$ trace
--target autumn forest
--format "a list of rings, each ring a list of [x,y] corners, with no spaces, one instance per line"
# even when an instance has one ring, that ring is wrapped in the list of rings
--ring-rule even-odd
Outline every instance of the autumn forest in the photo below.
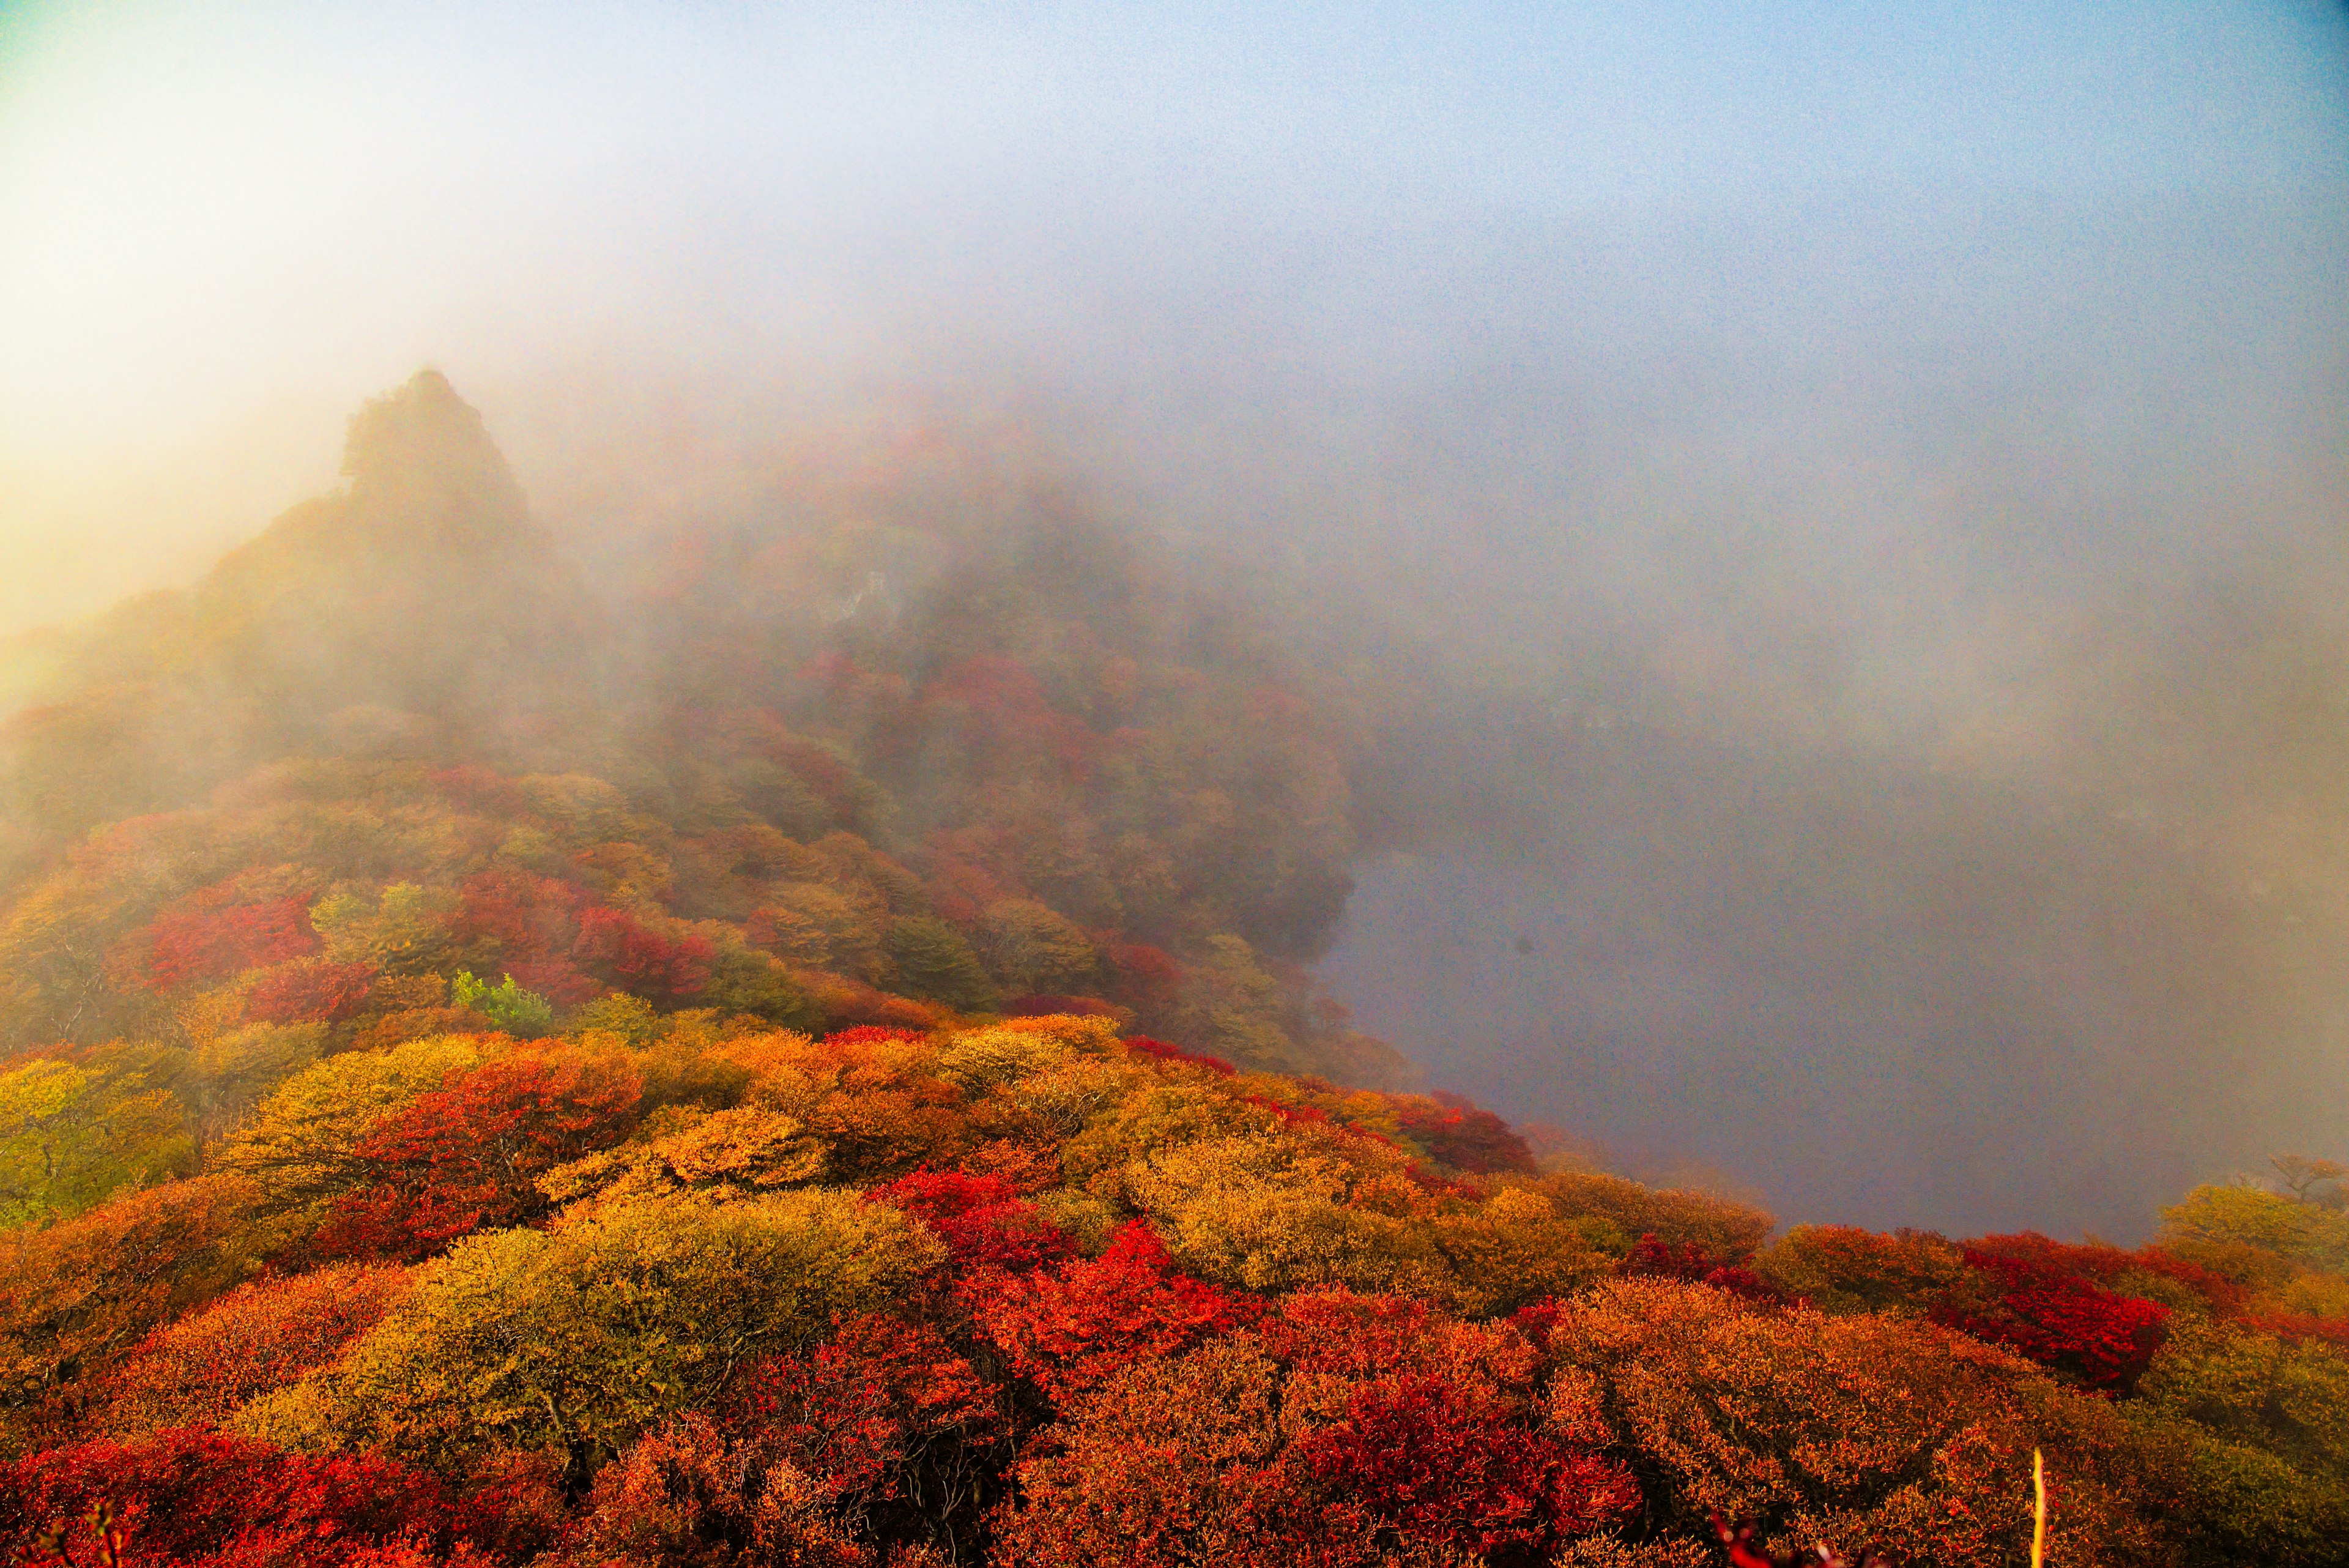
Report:
[[[945,442],[910,436],[721,525],[680,528],[626,593],[604,592],[538,524],[478,413],[428,370],[352,420],[341,487],[284,515],[200,581],[7,646],[0,791],[0,1533],[9,1564],[211,1568],[943,1568],[948,1564],[1686,1568],[1878,1554],[1918,1567],[2031,1562],[2035,1451],[2047,1473],[2045,1561],[2064,1566],[2349,1563],[2349,1169],[2282,1153],[2271,1182],[2180,1191],[2147,1245],[1794,1224],[1717,1193],[1636,1184],[1433,1085],[1316,983],[1370,825],[1358,786],[1389,694],[1282,639],[1277,620],[1062,487],[1008,480]]]

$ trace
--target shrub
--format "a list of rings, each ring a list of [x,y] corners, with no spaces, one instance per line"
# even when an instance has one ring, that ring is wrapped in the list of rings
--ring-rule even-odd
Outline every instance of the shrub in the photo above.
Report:
[[[376,1456],[319,1458],[285,1453],[248,1440],[195,1428],[179,1428],[129,1442],[93,1441],[36,1454],[0,1469],[0,1552],[11,1562],[35,1562],[36,1535],[54,1523],[73,1524],[67,1550],[88,1551],[86,1518],[95,1502],[111,1504],[129,1541],[124,1563],[140,1568],[216,1563],[222,1568],[280,1562],[313,1568],[356,1568],[375,1563],[369,1550],[445,1535],[450,1521],[445,1494],[435,1478]]]
[[[399,1269],[334,1268],[290,1278],[256,1281],[239,1287],[202,1310],[148,1336],[98,1388],[106,1428],[125,1437],[182,1425],[217,1426],[244,1402],[293,1382],[334,1359],[347,1342],[374,1326],[408,1289],[409,1273]]]
[[[1954,1304],[1936,1309],[1935,1319],[2073,1376],[2097,1392],[2127,1395],[2143,1374],[2166,1335],[2170,1309],[2156,1303],[2107,1291],[2085,1280],[1971,1246],[1964,1248],[1965,1262],[1992,1287],[1987,1305]]]
[[[555,1167],[626,1137],[641,1094],[636,1075],[606,1060],[533,1052],[505,1056],[450,1077],[445,1088],[427,1091],[361,1137],[351,1151],[367,1184],[337,1200],[314,1244],[319,1255],[413,1260],[469,1231],[534,1219],[549,1205],[537,1181]]]
[[[489,1449],[568,1449],[582,1465],[620,1448],[667,1417],[709,1401],[734,1365],[819,1338],[835,1315],[874,1307],[943,1258],[943,1250],[900,1213],[851,1194],[810,1190],[723,1204],[688,1198],[613,1205],[553,1232],[512,1229],[467,1239],[419,1275],[412,1293],[333,1367],[248,1409],[239,1427],[297,1443],[372,1446],[446,1467],[460,1467]]]
[[[1870,1543],[1916,1568],[2022,1559],[2030,1540],[2031,1450],[2044,1445],[2054,1478],[2050,1560],[2075,1565],[2155,1563],[2161,1550],[2152,1520],[2169,1483],[2109,1403],[2067,1392],[2001,1351],[1930,1325],[1868,1315],[1828,1317],[1801,1307],[1763,1313],[1713,1287],[1655,1279],[1609,1282],[1555,1313],[1546,1335],[1553,1365],[1552,1426],[1569,1432],[1595,1427],[1658,1483],[1648,1494],[1651,1525],[1687,1537],[1706,1530],[1711,1516],[1757,1520],[1780,1551],[1824,1540],[1851,1553]]]

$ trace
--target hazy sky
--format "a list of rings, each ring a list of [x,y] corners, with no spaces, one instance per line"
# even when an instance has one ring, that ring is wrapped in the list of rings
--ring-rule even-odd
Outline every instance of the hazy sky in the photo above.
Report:
[[[1642,236],[1853,199],[1927,221],[1816,255],[1778,226],[1724,258],[1775,290],[1728,305],[1778,340],[1798,340],[1836,268],[1947,268],[1955,238],[1929,221],[1952,188],[2102,200],[2251,192],[2337,216],[2349,149],[2342,7],[2325,4],[1565,5],[1381,7],[441,5],[16,3],[0,15],[0,628],[88,608],[128,587],[189,575],[213,549],[329,478],[337,423],[357,400],[431,360],[513,427],[532,415],[488,396],[609,354],[678,383],[932,372],[944,349],[1146,408],[1181,393],[1182,344],[1196,314],[1254,318],[1216,374],[1344,404],[1348,385],[1454,355],[1457,325],[1412,292],[1471,278],[1492,331],[1548,290],[1539,237],[1571,234],[1633,244],[1588,309],[1651,315],[1635,255]]]
[[[1798,1216],[2140,1230],[2159,1197],[2285,1140],[2333,1156],[2349,1084],[2349,995],[2309,932],[2349,929],[2341,801],[2237,785],[2261,771],[2151,678],[2112,702],[2086,650],[2120,639],[2111,669],[2222,672],[2244,637],[2304,659],[2338,708],[2349,636],[2349,9],[2331,0],[2052,5],[48,5],[0,3],[0,632],[88,612],[128,590],[186,579],[288,504],[331,483],[346,416],[429,362],[476,403],[557,532],[684,493],[769,429],[904,397],[1041,411],[1063,451],[1170,530],[1347,586],[1515,701],[1512,735],[1574,758],[1526,840],[1371,865],[1352,931],[1325,971],[1397,1043],[1512,1114],[1547,1116],[1648,1158],[1736,1166]],[[1853,793],[1918,791],[1950,820],[1910,842],[1868,840]],[[2116,808],[2078,832],[2040,794],[2084,758]],[[2130,797],[2140,728],[2201,816]],[[2261,909],[2271,882],[2331,911],[2303,929]],[[2246,583],[2240,618],[2179,610],[2209,583]],[[1837,1110],[1866,1131],[1790,1140],[1785,1122]],[[2223,1001],[2318,975],[2256,1021]],[[2242,906],[2216,936],[2180,912]]]

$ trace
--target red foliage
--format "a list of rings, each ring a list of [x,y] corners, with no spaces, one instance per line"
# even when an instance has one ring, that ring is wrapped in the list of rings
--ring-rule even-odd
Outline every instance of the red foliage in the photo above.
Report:
[[[1146,1010],[1170,1005],[1178,995],[1185,978],[1184,969],[1173,957],[1158,947],[1139,943],[1104,943],[1102,950],[1118,979],[1118,992]]]
[[[1518,1427],[1495,1423],[1481,1402],[1439,1376],[1413,1376],[1373,1383],[1351,1395],[1343,1425],[1300,1438],[1294,1451],[1308,1471],[1340,1499],[1357,1505],[1408,1541],[1485,1553],[1509,1548],[1537,1548],[1613,1522],[1638,1509],[1641,1496],[1623,1467]]]
[[[466,877],[460,889],[460,908],[450,925],[451,936],[468,956],[480,962],[494,961],[506,967],[565,953],[577,939],[580,915],[588,897],[572,883],[516,870],[497,868]]]
[[[621,1141],[632,1127],[641,1085],[633,1074],[594,1060],[519,1052],[458,1075],[378,1126],[354,1149],[373,1169],[373,1184],[337,1201],[314,1244],[320,1255],[414,1260],[471,1231],[522,1222],[544,1213],[548,1206],[534,1180],[553,1167]]]
[[[1784,1304],[1791,1299],[1785,1292],[1743,1265],[1717,1263],[1695,1242],[1687,1242],[1676,1252],[1672,1246],[1648,1231],[1619,1265],[1619,1272],[1627,1277],[1667,1278],[1703,1283],[1759,1304]]]
[[[1966,1262],[1997,1290],[1997,1302],[1984,1311],[1948,1304],[1934,1311],[1936,1320],[2079,1378],[2088,1388],[2110,1395],[2129,1393],[2164,1341],[2169,1309],[2150,1301],[2116,1294],[2087,1280],[2035,1262],[2005,1256],[1969,1244],[1963,1250]]]
[[[1007,1016],[1030,1017],[1057,1015],[1113,1017],[1121,1016],[1122,1010],[1099,998],[1052,993],[1033,993],[1014,998],[1002,1004],[1001,1011]]]
[[[1402,1131],[1427,1150],[1433,1159],[1470,1175],[1509,1171],[1533,1174],[1539,1168],[1526,1145],[1500,1117],[1452,1096],[1437,1095],[1433,1107],[1411,1098],[1398,1102],[1399,1121]]]
[[[1194,1054],[1179,1046],[1145,1036],[1133,1036],[1124,1040],[1128,1053],[1159,1062],[1185,1064],[1204,1067],[1219,1075],[1231,1076],[1237,1071],[1232,1063],[1217,1056]]]
[[[933,1170],[924,1168],[872,1190],[869,1197],[919,1217],[942,1241],[961,1268],[1026,1272],[1067,1260],[1071,1251],[1068,1237],[1020,1197],[1019,1189],[1002,1176]]]
[[[934,1328],[884,1314],[866,1314],[837,1323],[833,1338],[811,1354],[777,1356],[744,1368],[719,1415],[720,1429],[782,1455],[834,1492],[886,1491],[891,1472],[929,1444],[948,1438],[982,1442],[999,1433],[1003,1423],[992,1394],[971,1366]]]
[[[670,1002],[697,994],[706,986],[716,948],[708,939],[693,933],[672,938],[647,928],[625,911],[593,907],[581,911],[572,958],[615,986],[640,994],[657,1002]]]
[[[510,781],[489,767],[465,764],[432,772],[430,781],[451,803],[488,815],[511,817],[524,815],[528,808],[521,791]]]
[[[216,980],[252,969],[283,962],[315,952],[319,944],[302,900],[287,898],[255,903],[212,904],[191,899],[161,913],[150,928],[146,965],[149,983],[155,990],[167,991],[187,982]]]
[[[836,1031],[825,1036],[824,1044],[836,1047],[848,1047],[897,1041],[913,1041],[923,1037],[921,1032],[906,1028],[888,1027],[866,1024]]]
[[[554,1542],[565,1512],[561,1471],[547,1454],[508,1450],[476,1462],[468,1479],[472,1490],[450,1505],[453,1533],[460,1539],[515,1563],[526,1563]]]
[[[2131,1272],[2151,1273],[2170,1279],[2201,1294],[2213,1311],[2227,1315],[2240,1312],[2248,1295],[2243,1287],[2196,1263],[2170,1255],[2153,1244],[2130,1251],[2102,1243],[2064,1243],[2035,1232],[2028,1232],[1986,1236],[1965,1244],[1973,1251],[2024,1265],[2040,1272],[2075,1276],[2106,1285]]]
[[[355,1012],[365,1000],[378,971],[365,963],[336,963],[321,961],[281,966],[264,975],[245,995],[244,1014],[248,1021],[278,1023],[339,1022]]]
[[[1328,1113],[1315,1106],[1292,1105],[1261,1095],[1244,1096],[1245,1103],[1271,1111],[1284,1124],[1289,1126],[1330,1126],[1331,1120]]]
[[[1023,1504],[1000,1515],[1012,1560],[1042,1564],[1229,1563],[1341,1565],[1443,1561],[1532,1568],[1566,1538],[1622,1521],[1642,1501],[1627,1469],[1537,1427],[1539,1355],[1511,1327],[1454,1321],[1424,1302],[1332,1290],[1287,1298],[1263,1314],[1256,1330],[1177,1354],[1136,1358],[1064,1412],[1049,1440],[1033,1446],[1019,1470]]]
[[[1173,1355],[1203,1338],[1232,1331],[1254,1318],[1253,1303],[1183,1275],[1144,1220],[1127,1223],[1102,1257],[1030,1275],[996,1275],[965,1282],[960,1293],[980,1328],[1004,1351],[1014,1371],[1058,1401],[1096,1386],[1130,1363]]]
[[[56,1524],[75,1524],[66,1544],[80,1562],[88,1542],[84,1521],[96,1503],[110,1502],[128,1538],[126,1568],[225,1568],[266,1563],[288,1568],[339,1568],[405,1538],[446,1540],[451,1521],[440,1483],[431,1474],[376,1456],[318,1458],[285,1453],[264,1445],[196,1428],[174,1428],[132,1442],[92,1441],[36,1454],[0,1468],[0,1552],[9,1562],[34,1562],[38,1533]]]

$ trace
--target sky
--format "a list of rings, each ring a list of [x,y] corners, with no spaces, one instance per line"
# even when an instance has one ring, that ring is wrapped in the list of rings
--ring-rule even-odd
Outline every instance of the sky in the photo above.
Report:
[[[1259,356],[1304,355],[1340,382],[1454,351],[1439,322],[1398,322],[1400,342],[1361,342],[1401,282],[1486,263],[1472,287],[1508,310],[1511,262],[1538,265],[1544,238],[1635,238],[1859,200],[1912,219],[1956,189],[2121,201],[2253,192],[2336,214],[2349,146],[2341,8],[2323,5],[1484,6],[738,6],[16,4],[0,9],[0,627],[89,608],[132,585],[187,575],[210,551],[315,487],[342,410],[428,359],[479,388],[558,360],[627,351],[688,385],[799,359],[809,377],[929,367],[943,349],[1066,382],[1169,374],[1157,313],[1232,304],[1281,319]],[[1814,263],[1778,241],[1762,267],[1800,275]]]
[[[2349,9],[2337,4],[1294,5],[54,5],[0,3],[0,634],[60,621],[197,573],[287,505],[328,485],[349,411],[429,362],[482,409],[551,527],[582,526],[616,451],[679,470],[742,432],[902,399],[1045,413],[1069,453],[1178,540],[1348,586],[1481,681],[1575,737],[1642,735],[1634,757],[1575,764],[1633,804],[1609,817],[1547,775],[1518,784],[1550,805],[1518,858],[1475,836],[1373,866],[1330,974],[1369,1024],[1516,1114],[1595,1125],[1654,1162],[1688,1157],[1692,1118],[1757,1130],[1713,1141],[1806,1214],[2127,1230],[2153,1190],[2252,1159],[2262,1138],[2320,1133],[2301,1107],[2349,1100],[2337,1040],[2276,1044],[2261,1108],[2176,1125],[2142,1159],[2112,1152],[2215,1058],[2164,1040],[2154,987],[2065,948],[2077,983],[2020,980],[2020,948],[2065,908],[2045,898],[1992,950],[1893,942],[1823,888],[1881,888],[1897,906],[1967,855],[1896,867],[1797,823],[1842,785],[1801,759],[1845,754],[2041,798],[2087,786],[2177,802],[2177,842],[2246,844],[2222,877],[2292,877],[2282,822],[2330,810],[2212,781],[2228,743],[2207,723],[2160,753],[2205,759],[2150,784],[2151,718],[2089,745],[2096,680],[2161,664],[2179,605],[2211,582],[2287,580],[2349,514]],[[1839,1162],[1770,1165],[1773,1129],[1822,1093],[1937,1053],[1967,1063],[1966,1030],[2000,1036],[1932,1147],[1967,1146],[2034,1093],[2025,1060],[2075,1061],[2047,1080],[2080,1104],[2114,1091],[2097,1060],[2149,1052],[2177,1068],[2072,1129],[2070,1161],[1954,1175],[1872,1144]],[[1785,849],[1826,867],[1800,898],[1822,944],[1884,958],[1865,983],[1785,982],[1764,900],[1726,937],[1656,954],[1589,936],[1671,921]],[[1745,854],[1679,854],[1720,822],[1660,801],[1700,742],[1769,758]],[[1967,1011],[1971,963],[2028,998],[1985,1023]],[[1894,1126],[1940,1067],[1909,1071],[1879,1108]],[[1511,968],[1521,933],[1580,960]],[[2254,593],[2306,621],[2315,591]]]

